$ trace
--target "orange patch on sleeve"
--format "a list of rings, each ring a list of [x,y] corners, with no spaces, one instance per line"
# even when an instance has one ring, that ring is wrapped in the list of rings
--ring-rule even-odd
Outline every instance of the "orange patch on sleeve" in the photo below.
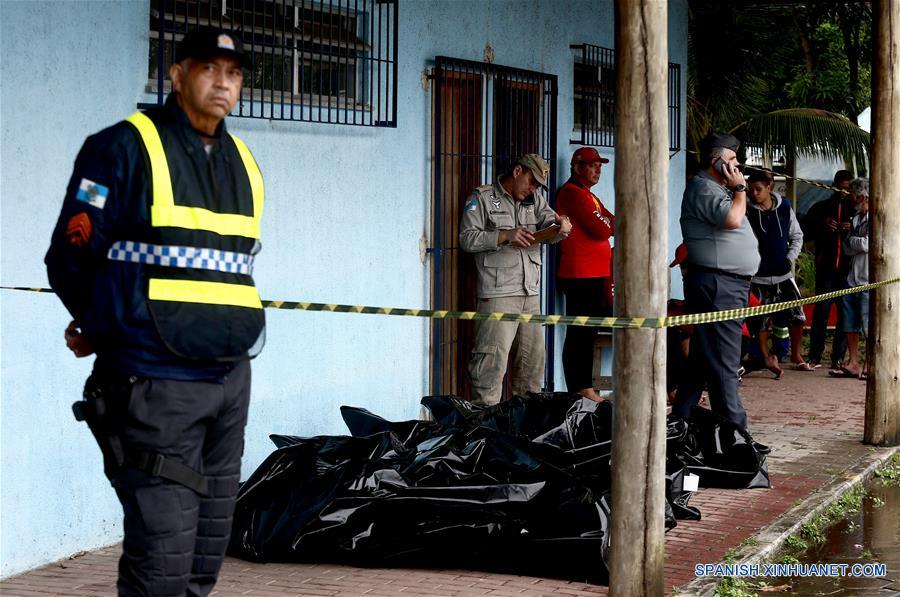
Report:
[[[70,218],[66,228],[66,236],[70,243],[78,247],[84,247],[90,239],[92,232],[92,224],[90,219],[86,213],[82,212]]]

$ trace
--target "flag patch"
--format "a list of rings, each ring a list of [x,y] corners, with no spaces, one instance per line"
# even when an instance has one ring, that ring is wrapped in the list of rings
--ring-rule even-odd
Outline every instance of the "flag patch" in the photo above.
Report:
[[[88,179],[83,178],[80,183],[78,191],[76,195],[76,199],[102,210],[105,206],[106,199],[109,193],[109,188]]]

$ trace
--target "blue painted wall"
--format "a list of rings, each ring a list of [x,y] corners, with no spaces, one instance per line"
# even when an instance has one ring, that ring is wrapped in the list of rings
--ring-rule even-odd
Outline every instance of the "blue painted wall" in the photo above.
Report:
[[[404,1],[400,11],[399,126],[395,129],[369,129],[329,125],[232,119],[229,126],[251,146],[267,180],[262,252],[255,273],[263,297],[411,307],[428,306],[430,263],[420,258],[420,246],[430,235],[430,90],[423,88],[422,73],[437,54],[482,61],[485,44],[493,46],[495,63],[559,74],[558,158],[552,166],[567,173],[572,127],[572,44],[613,45],[613,9],[610,1]],[[47,286],[43,258],[77,150],[86,136],[130,114],[144,98],[148,1],[0,2],[0,166],[1,284],[9,286]],[[121,534],[118,503],[102,474],[100,455],[86,428],[72,419],[68,405],[78,399],[91,359],[75,360],[64,345],[62,333],[69,316],[53,295],[1,291],[0,308],[0,576],[5,577],[75,552],[117,542]],[[244,463],[245,477],[270,451],[269,432],[305,435],[345,433],[338,409],[341,404],[355,404],[397,420],[417,417],[418,399],[428,388],[428,328],[425,321],[406,318],[268,311],[268,345],[254,364],[253,396]],[[670,60],[685,64],[686,0],[670,2]],[[683,153],[670,160],[670,195],[675,224],[683,183]],[[611,163],[598,187],[600,195],[614,210]],[[556,387],[563,387],[561,367],[557,367]]]

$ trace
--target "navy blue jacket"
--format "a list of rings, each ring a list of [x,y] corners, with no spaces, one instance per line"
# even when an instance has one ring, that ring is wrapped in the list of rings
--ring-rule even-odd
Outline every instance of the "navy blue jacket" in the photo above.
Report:
[[[777,194],[772,192],[772,209],[764,210],[752,201],[748,201],[746,216],[757,239],[760,258],[759,269],[752,279],[756,284],[775,284],[792,277],[791,266],[798,256],[802,247],[803,234],[789,202]]]
[[[146,303],[146,278],[143,265],[109,260],[106,256],[111,244],[119,240],[144,241],[149,235],[149,186],[143,146],[134,128],[123,121],[89,137],[78,154],[60,215],[45,259],[50,284],[78,324],[98,355],[95,368],[154,378],[190,380],[219,380],[230,371],[234,364],[180,358],[167,349],[159,336]],[[226,174],[233,167],[239,167],[215,143],[208,159],[202,142],[171,95],[164,106],[147,112],[157,122],[174,127],[198,171],[214,178],[223,196],[233,196],[232,178]],[[93,231],[86,246],[79,248],[68,241],[65,234],[69,218],[83,212],[91,219]],[[101,202],[87,203],[78,191],[86,185],[99,185]],[[215,134],[225,134],[224,121]]]

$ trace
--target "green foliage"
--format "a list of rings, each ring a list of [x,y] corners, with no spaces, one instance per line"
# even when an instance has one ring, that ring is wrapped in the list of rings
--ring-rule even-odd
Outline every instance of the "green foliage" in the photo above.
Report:
[[[857,485],[857,486],[843,494],[838,502],[843,510],[838,517],[842,518],[848,514],[851,514],[859,512],[862,506],[866,494],[865,489],[862,485]]]
[[[740,547],[754,547],[759,545],[759,541],[754,537],[750,536],[752,537],[748,537],[741,541]]]
[[[818,545],[824,543],[826,539],[823,531],[822,524],[828,521],[822,516],[820,516],[807,523],[801,525],[799,532],[807,544],[808,545]]]
[[[900,452],[895,452],[888,463],[876,470],[874,474],[878,477],[884,486],[900,486]]]
[[[736,559],[737,551],[735,548],[731,548],[727,550],[723,558],[723,562],[727,564],[732,564],[736,563]]]
[[[860,485],[844,493],[839,500],[831,504],[826,508],[824,513],[816,517],[812,522],[820,528],[824,528],[843,518],[859,512],[866,494],[864,488]]]
[[[778,563],[787,565],[794,564],[798,564],[799,560],[795,556],[788,554],[784,554],[778,561]]]
[[[813,44],[817,49],[815,70],[809,71],[801,64],[796,64],[791,70],[793,78],[787,85],[788,98],[794,105],[813,105],[826,106],[831,110],[856,114],[861,106],[851,104],[849,97],[850,80],[847,56],[844,52],[841,28],[836,22],[826,21],[817,25],[811,36]],[[870,85],[860,88],[860,95],[855,102],[864,106],[869,104],[871,93]],[[863,80],[868,81],[870,77],[870,70],[867,65],[861,74]]]
[[[802,293],[815,294],[815,261],[814,254],[810,251],[803,249],[799,255],[795,263],[795,279]]]
[[[703,0],[691,0],[688,42],[688,131],[690,144],[695,148],[706,133],[712,130],[730,130],[737,123],[743,122],[750,115],[770,111],[770,99],[775,90],[768,69],[759,66],[788,60],[790,49],[780,42],[779,27],[773,26],[772,19],[778,12],[762,7],[750,11],[736,3]]]
[[[837,500],[831,504],[821,513],[802,525],[796,534],[789,535],[784,542],[784,550],[779,560],[780,563],[797,563],[797,557],[811,547],[822,544],[827,540],[826,531],[830,526],[852,514],[858,513],[866,496],[864,487],[860,485],[847,491]]]
[[[808,548],[808,544],[802,539],[798,536],[792,534],[786,538],[784,543],[786,547],[795,552],[800,553],[804,551]]]
[[[787,72],[789,78],[786,87],[788,99],[794,105],[815,105],[830,111],[846,114],[852,118],[871,102],[871,68],[872,18],[871,2],[863,0],[819,0],[815,3],[793,9],[794,31],[800,42],[801,58]]]
[[[756,597],[758,594],[754,589],[764,586],[763,582],[752,582],[742,578],[730,577],[725,577],[716,588],[714,595],[717,597]]]
[[[822,155],[863,162],[869,143],[868,135],[855,126],[856,115],[870,103],[871,57],[871,5],[863,0],[821,0],[804,3],[737,3],[712,0],[690,0],[688,48],[688,143],[696,151],[700,139],[713,130],[731,130],[747,144],[784,150],[789,155]]]

